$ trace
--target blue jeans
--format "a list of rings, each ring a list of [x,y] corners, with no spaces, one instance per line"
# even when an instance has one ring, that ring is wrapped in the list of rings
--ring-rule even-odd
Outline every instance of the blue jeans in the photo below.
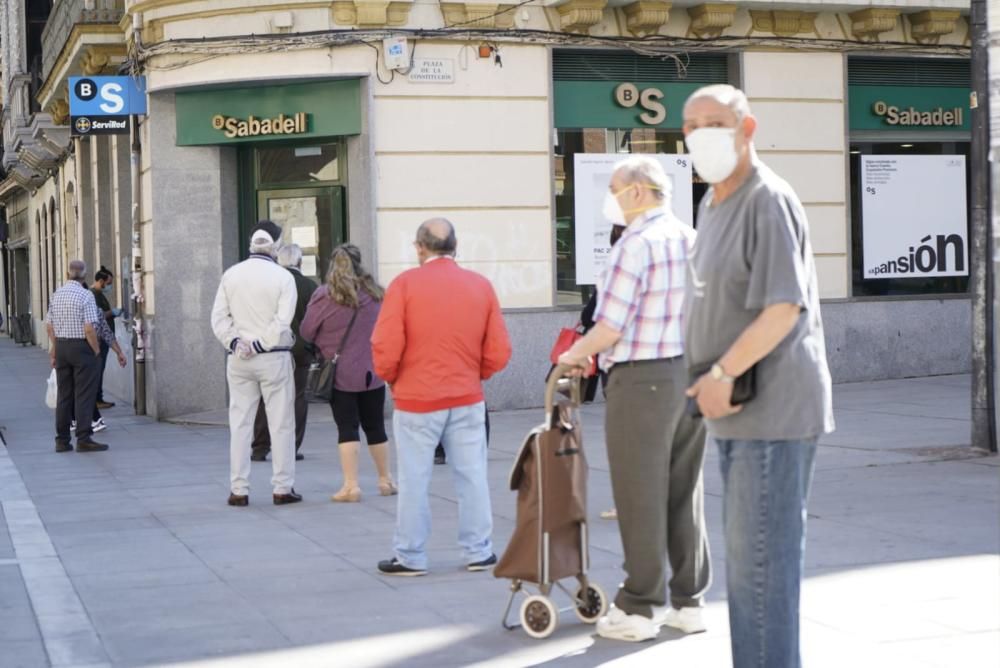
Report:
[[[801,664],[799,649],[799,603],[805,544],[806,505],[818,439],[795,441],[755,441],[714,439],[718,445],[724,488],[724,526],[726,549],[727,586],[733,663],[734,668],[798,668]]]
[[[425,547],[431,528],[429,493],[434,464],[434,452],[438,442],[443,443],[452,472],[458,501],[458,541],[467,564],[482,561],[492,556],[492,514],[487,472],[487,459],[484,403],[427,413],[413,413],[396,409],[393,416],[394,435],[397,443],[398,477],[398,495],[397,526],[393,544],[396,557],[407,568],[426,569],[428,562]]]

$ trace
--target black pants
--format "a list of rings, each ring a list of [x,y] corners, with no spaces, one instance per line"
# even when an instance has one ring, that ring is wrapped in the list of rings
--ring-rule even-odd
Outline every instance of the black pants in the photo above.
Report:
[[[303,442],[306,427],[308,411],[308,403],[306,397],[306,382],[309,366],[295,366],[293,374],[294,378],[295,394],[294,408],[295,418],[295,449],[297,453]],[[261,399],[255,418],[254,429],[254,436],[252,447],[254,455],[266,455],[271,449],[270,435],[264,403]]]
[[[56,412],[56,440],[61,443],[69,443],[71,439],[70,425],[74,415],[90,416],[94,414],[99,377],[99,356],[95,354],[85,339],[57,339],[56,344],[56,368],[58,387],[58,396]],[[77,442],[86,442],[92,438],[91,420],[77,420],[76,432]]]
[[[388,439],[385,429],[384,410],[386,387],[382,387],[360,392],[347,392],[334,389],[330,403],[333,415],[338,431],[338,444],[360,441],[359,427],[363,428],[369,446],[385,443]]]
[[[101,351],[99,365],[99,380],[96,398],[96,402],[104,402],[103,384],[104,376],[107,360],[109,355],[110,347],[102,340],[100,343],[100,349]],[[95,413],[95,420],[100,417],[99,413]]]

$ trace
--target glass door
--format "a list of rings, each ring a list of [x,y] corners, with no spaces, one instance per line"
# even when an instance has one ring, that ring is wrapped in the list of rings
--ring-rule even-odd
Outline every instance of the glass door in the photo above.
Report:
[[[343,186],[293,189],[261,190],[257,193],[258,219],[269,219],[283,228],[283,243],[296,243],[303,251],[302,274],[322,283],[326,274],[328,260],[334,247],[344,241]]]

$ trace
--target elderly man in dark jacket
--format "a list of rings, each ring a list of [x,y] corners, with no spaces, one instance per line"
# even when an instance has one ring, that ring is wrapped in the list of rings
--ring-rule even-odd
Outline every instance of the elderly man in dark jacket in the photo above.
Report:
[[[297,302],[291,329],[296,338],[292,353],[295,365],[294,371],[295,397],[295,438],[296,460],[301,460],[305,458],[299,451],[303,441],[307,422],[308,404],[305,393],[308,370],[313,358],[310,347],[299,335],[299,329],[309,301],[313,293],[318,287],[314,281],[301,274],[301,266],[303,254],[301,248],[295,244],[289,244],[280,249],[277,256],[277,262],[291,273],[295,280],[297,293]],[[251,457],[252,461],[265,461],[270,450],[270,439],[267,418],[262,400],[255,419],[253,449]]]

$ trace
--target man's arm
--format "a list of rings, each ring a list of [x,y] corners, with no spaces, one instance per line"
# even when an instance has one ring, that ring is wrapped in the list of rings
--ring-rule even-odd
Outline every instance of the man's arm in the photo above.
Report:
[[[56,362],[56,348],[57,342],[53,325],[49,321],[46,324],[46,330],[48,335],[49,345],[49,355],[52,368],[55,368]]]
[[[387,289],[371,339],[374,369],[376,373],[387,382],[391,384],[396,381],[406,341],[405,320],[405,301],[404,290],[398,279],[392,282]]]
[[[214,302],[211,314],[211,324],[213,332],[222,345],[228,350],[232,351],[239,336],[232,317],[225,288],[224,278],[220,283]]]
[[[490,308],[482,350],[481,379],[486,380],[504,368],[511,358],[512,349],[508,333],[503,318],[498,299],[492,287],[487,282],[490,292]]]
[[[277,347],[282,344],[282,335],[286,332],[291,333],[291,325],[295,315],[298,297],[297,289],[294,279],[290,273],[286,271],[287,277],[279,295],[278,306],[275,314],[264,333],[254,345],[257,353]]]
[[[724,373],[735,378],[741,375],[773,351],[793,329],[801,312],[799,304],[779,303],[766,307],[743,332],[718,361]],[[688,396],[696,397],[703,415],[708,418],[718,418],[739,412],[742,406],[732,406],[731,401],[733,386],[732,382],[716,381],[706,373],[687,392]]]
[[[96,355],[100,355],[100,349],[99,340],[96,329],[92,323],[87,322],[84,325],[85,338]]]

